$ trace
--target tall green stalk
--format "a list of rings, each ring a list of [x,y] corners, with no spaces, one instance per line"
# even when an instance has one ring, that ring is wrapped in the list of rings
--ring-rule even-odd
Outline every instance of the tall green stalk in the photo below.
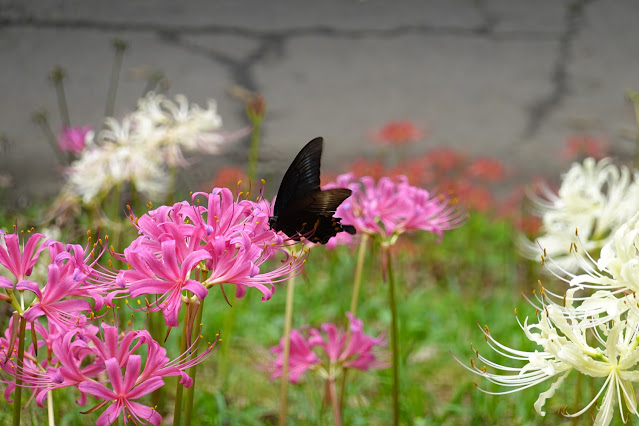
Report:
[[[363,268],[367,244],[370,237],[369,234],[364,234],[361,238],[358,250],[357,262],[356,265],[354,279],[353,291],[351,300],[350,311],[355,316],[358,303],[358,299],[360,291]],[[347,378],[347,370],[343,371],[340,387],[339,404],[340,411],[343,411],[345,395],[345,389]]]
[[[183,392],[184,388],[180,381],[178,376],[177,382],[175,400],[173,426],[180,426],[182,413]],[[191,302],[187,299],[182,333],[180,350],[180,354],[183,354],[186,350],[186,346],[188,329],[188,325],[189,311],[191,308]]]
[[[64,88],[63,82],[66,76],[66,72],[60,67],[55,67],[50,74],[50,80],[54,83],[58,100],[58,104],[60,112],[61,119],[64,128],[69,128],[71,125],[70,116]]]
[[[13,426],[19,426],[20,422],[22,403],[22,380],[17,378],[16,379],[16,386],[14,394]],[[20,315],[20,323],[18,339],[18,358],[16,364],[18,369],[22,368],[24,357],[24,348],[26,325],[26,321],[22,315]]]
[[[107,94],[107,98],[105,112],[105,117],[113,117],[115,102],[120,73],[122,65],[124,52],[127,47],[127,42],[117,38],[112,41],[112,44],[115,50],[115,56],[111,76],[110,82]]]
[[[292,322],[293,301],[294,297],[295,275],[290,274],[287,284],[287,290],[285,310],[284,337],[283,360],[281,379],[280,400],[279,425],[282,426],[286,425],[287,405],[287,396],[289,369],[290,341],[290,334]]]
[[[256,177],[259,158],[259,150],[261,135],[261,120],[256,120],[252,123],[253,127],[251,134],[250,147],[248,163],[247,172],[248,178],[251,183],[255,182]]]
[[[187,389],[185,412],[185,421],[184,426],[189,426],[191,425],[194,397],[194,393],[196,382],[197,364],[191,367],[188,373],[193,381],[192,386]],[[200,325],[202,321],[203,304],[204,300],[200,301],[193,328],[192,340],[190,341],[195,342],[198,337],[199,339]],[[190,357],[194,358],[198,356],[198,346]]]
[[[340,404],[337,397],[335,378],[330,376],[327,380],[328,381],[327,386],[329,394],[329,398],[331,402],[332,410],[333,408],[334,422],[335,426],[341,426],[342,424],[341,413],[340,408]]]
[[[48,422],[48,426],[55,426],[54,406],[52,390],[47,391],[47,404]]]
[[[393,387],[392,391],[393,409],[393,425],[397,426],[399,423],[399,363],[398,340],[398,320],[395,296],[395,284],[392,266],[392,261],[391,246],[387,244],[382,244],[382,255],[386,257],[386,273],[388,278],[389,298],[389,304],[391,312],[391,340],[392,362],[392,367]]]
[[[630,100],[632,101],[634,109],[635,117],[635,121],[637,126],[636,137],[635,135],[636,143],[634,161],[635,168],[639,168],[639,92],[633,91],[629,91],[627,95]]]
[[[358,251],[357,263],[356,265],[353,290],[351,302],[350,309],[351,314],[356,315],[356,311],[358,303],[358,299],[361,285],[361,281],[366,250],[367,242],[368,244],[369,234],[364,234],[361,238]]]
[[[58,144],[57,139],[49,123],[47,113],[44,109],[36,112],[32,116],[32,121],[40,127],[45,135],[46,140],[50,145],[56,156],[60,164],[68,164],[68,160],[65,156],[60,150]]]

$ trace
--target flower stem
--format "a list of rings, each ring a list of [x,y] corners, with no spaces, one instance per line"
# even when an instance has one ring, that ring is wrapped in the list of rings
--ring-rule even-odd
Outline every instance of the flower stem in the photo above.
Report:
[[[366,248],[369,238],[369,234],[364,234],[361,238],[359,247],[354,279],[353,291],[351,300],[350,311],[355,316],[358,303],[358,299],[361,285],[361,281],[366,250]],[[340,388],[340,395],[339,400],[340,406],[340,410],[343,410],[344,404],[346,380],[347,380],[347,370],[344,370],[341,381]]]
[[[173,426],[180,426],[181,421],[182,407],[183,392],[184,388],[180,382],[180,378],[178,376],[176,391],[174,410],[174,415]],[[182,354],[186,351],[186,347],[188,327],[188,323],[187,319],[189,318],[190,303],[187,298],[186,306],[186,310],[185,314],[181,342],[181,346],[180,353]]]
[[[185,412],[185,419],[184,426],[190,426],[191,422],[194,398],[194,392],[196,383],[197,363],[189,369],[189,376],[192,378],[193,382],[191,387],[187,389]],[[193,328],[192,342],[194,342],[199,336],[202,319],[203,304],[204,300],[200,300],[195,322]],[[191,358],[197,357],[198,353],[198,348],[197,345]]]
[[[64,165],[69,163],[68,158],[60,151],[57,139],[49,123],[47,114],[45,110],[41,110],[33,113],[32,119],[34,123],[41,127],[46,139],[49,143],[57,158],[60,163]]]
[[[360,290],[363,267],[365,257],[366,247],[368,242],[369,236],[368,234],[364,234],[361,238],[359,246],[354,281],[353,292],[351,301],[350,310],[351,314],[356,315],[356,311],[358,303],[358,299]]]
[[[259,157],[259,148],[261,136],[261,119],[251,119],[253,127],[251,134],[250,146],[247,175],[248,175],[249,182],[253,183],[256,179],[257,169]]]
[[[55,426],[54,409],[52,390],[47,391],[47,403],[48,421],[48,425],[51,426]]]
[[[636,142],[634,163],[635,167],[639,167],[639,92],[631,91],[628,94],[628,98],[632,101],[634,109],[636,125],[637,125]]]
[[[335,426],[341,426],[342,422],[339,402],[337,398],[336,387],[335,379],[332,377],[327,379],[328,383],[328,387],[329,395],[331,402],[333,410],[334,418],[334,422]]]
[[[50,74],[50,80],[54,83],[58,100],[58,104],[60,112],[62,123],[64,128],[70,128],[71,124],[70,120],[70,116],[68,108],[68,105],[65,94],[63,81],[66,76],[66,72],[60,67],[55,67]]]
[[[107,94],[107,99],[105,113],[105,117],[112,117],[114,112],[114,108],[120,72],[122,65],[124,51],[127,49],[127,43],[122,40],[116,38],[111,42],[115,50],[115,56],[111,76],[111,78]]]
[[[288,386],[290,345],[290,334],[292,319],[293,302],[294,296],[295,275],[291,271],[287,284],[287,292],[285,310],[284,337],[283,360],[281,379],[281,393],[280,402],[279,425],[282,426],[286,425],[287,403],[287,390]]]
[[[16,378],[16,385],[14,397],[13,426],[19,426],[20,424],[21,411],[22,383],[21,379]],[[16,364],[18,368],[22,368],[23,364],[24,354],[24,346],[26,326],[26,321],[24,317],[20,316],[20,326],[18,340],[18,359]]]
[[[177,165],[169,165],[169,189],[167,194],[166,203],[168,205],[173,205],[175,198],[175,193],[177,185]]]
[[[389,304],[391,312],[391,340],[392,362],[393,390],[392,388],[393,406],[393,424],[396,426],[399,424],[399,366],[398,339],[398,325],[397,310],[395,296],[395,284],[393,275],[392,264],[391,245],[382,245],[383,253],[386,257],[386,263],[389,291]]]

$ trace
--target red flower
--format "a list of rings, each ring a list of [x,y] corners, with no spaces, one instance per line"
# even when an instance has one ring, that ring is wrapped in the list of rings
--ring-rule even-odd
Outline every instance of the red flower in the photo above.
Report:
[[[403,121],[391,121],[384,125],[373,137],[374,140],[382,144],[394,146],[399,145],[403,145],[416,142],[424,137],[424,133],[415,126],[412,122],[407,120]]]

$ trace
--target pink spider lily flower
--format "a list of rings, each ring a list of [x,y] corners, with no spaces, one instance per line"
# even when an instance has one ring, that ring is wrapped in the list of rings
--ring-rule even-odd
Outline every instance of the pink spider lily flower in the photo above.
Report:
[[[178,317],[182,304],[182,291],[189,291],[202,301],[209,294],[207,289],[201,282],[188,278],[200,262],[212,258],[206,250],[198,250],[187,255],[181,264],[178,261],[175,239],[161,242],[162,255],[160,260],[149,250],[139,249],[125,249],[125,256],[133,269],[123,271],[122,276],[123,281],[127,282],[130,295],[135,298],[145,294],[157,294],[161,295],[158,299],[151,303],[151,310],[162,310],[167,326],[173,327],[179,325]]]
[[[61,151],[65,151],[77,154],[83,151],[88,141],[92,139],[93,135],[93,131],[91,125],[80,127],[72,127],[63,129],[58,139],[58,145]]]
[[[65,275],[61,275],[61,268],[52,263],[49,267],[47,283],[44,290],[40,290],[39,285],[33,281],[23,280],[16,285],[17,290],[27,290],[34,293],[37,299],[24,313],[24,318],[31,323],[41,316],[46,316],[47,320],[54,323],[59,329],[66,330],[84,324],[86,317],[79,313],[91,310],[91,304],[87,301],[76,297],[84,296],[85,292],[80,289],[86,276],[77,269],[70,271]],[[70,299],[64,299],[70,296],[76,296]]]
[[[393,178],[384,177],[376,181],[369,177],[364,177],[356,182],[352,174],[339,175],[335,183],[328,184],[323,188],[347,187],[354,192],[337,210],[336,216],[341,217],[344,224],[353,225],[359,233],[366,233],[377,237],[387,243],[393,244],[401,234],[417,230],[424,230],[437,234],[440,238],[444,231],[458,227],[463,223],[465,216],[457,206],[455,200],[450,200],[443,196],[432,196],[428,191],[410,185],[404,175]]]
[[[166,355],[167,351],[156,340],[149,340],[147,343],[147,360],[143,371],[138,379],[138,383],[153,377],[163,377],[180,376],[180,383],[189,389],[193,384],[193,380],[185,371],[209,358],[217,350],[219,341],[219,334],[213,343],[209,343],[205,350],[196,356],[192,356],[199,348],[202,343],[202,338],[200,337],[193,342],[182,354],[173,360],[170,360]]]
[[[349,312],[346,314],[349,320],[349,332],[339,330],[333,323],[326,323],[321,326],[321,331],[314,329],[310,330],[308,340],[310,345],[322,347],[328,356],[329,362],[333,365],[339,365],[343,368],[353,368],[366,371],[372,368],[385,368],[389,365],[382,361],[371,351],[377,346],[385,346],[384,341],[380,338],[374,338],[364,334],[363,330],[362,321],[358,319]]]
[[[123,260],[129,261],[131,257],[150,256],[139,254],[138,248],[149,247],[154,256],[162,258],[161,246],[167,241],[175,241],[178,261],[183,262],[192,253],[204,250],[210,255],[205,262],[206,281],[202,283],[207,289],[215,285],[229,283],[236,286],[236,297],[244,297],[248,287],[255,287],[263,293],[262,301],[269,300],[274,290],[274,283],[287,279],[291,272],[296,273],[301,271],[308,253],[304,251],[299,255],[292,255],[286,250],[283,238],[269,228],[268,219],[272,207],[265,201],[253,202],[246,199],[236,200],[228,188],[216,188],[210,193],[197,193],[192,195],[192,205],[185,202],[176,204],[172,207],[163,206],[138,219],[131,217],[142,234],[125,253]],[[132,270],[122,272],[118,280],[119,284],[151,278],[142,263],[136,262],[142,269],[136,273],[137,266],[132,264]],[[284,256],[280,267],[268,271],[261,271],[263,263],[279,254]],[[133,297],[142,294],[142,284],[129,287]],[[177,297],[174,293],[172,312],[179,306]],[[198,197],[205,197],[205,202],[200,205]],[[151,308],[157,310],[161,303]]]
[[[35,345],[29,345],[24,354],[24,362],[19,365],[16,360],[17,350],[17,344],[11,344],[11,333],[17,333],[17,329],[12,329],[13,317],[5,334],[5,338],[0,338],[0,346],[5,352],[11,350],[11,357],[1,364],[2,371],[15,380],[4,382],[9,386],[6,390],[6,396],[10,394],[15,387],[16,379],[22,380],[22,387],[34,391],[34,398],[38,406],[42,406],[47,398],[47,392],[54,389],[72,386],[76,387],[81,382],[98,376],[104,369],[104,364],[87,345],[87,336],[94,335],[98,328],[90,324],[83,328],[79,328],[62,334],[53,323],[49,322],[48,330],[37,321],[33,323],[27,323],[27,331],[31,330]],[[78,404],[83,405],[86,395],[82,394]],[[45,351],[35,349],[45,347]]]
[[[153,340],[150,334],[145,330],[135,330],[122,335],[118,331],[117,327],[102,323],[102,337],[98,334],[92,335],[86,335],[88,341],[92,344],[91,351],[103,360],[111,358],[117,359],[121,367],[125,364],[129,356],[137,350],[143,345]]]
[[[111,293],[122,289],[115,283],[117,275],[98,263],[99,259],[106,250],[104,246],[99,250],[95,250],[99,243],[92,243],[90,235],[86,247],[76,244],[65,244],[52,240],[46,242],[52,262],[59,266],[61,276],[72,274],[77,277],[83,274],[84,278],[79,287],[73,295],[94,299],[94,310],[98,311],[106,304],[112,305],[111,299],[117,295]]]
[[[229,283],[236,286],[236,297],[240,298],[246,295],[246,287],[255,287],[263,293],[262,301],[269,300],[274,292],[273,284],[288,279],[291,273],[300,273],[308,255],[308,250],[304,250],[298,255],[292,255],[287,249],[283,238],[268,227],[268,220],[272,206],[263,199],[257,202],[246,200],[234,202],[232,192],[226,188],[215,188],[211,194],[193,194],[207,196],[206,220],[202,219],[206,230],[205,236],[206,248],[213,257],[205,263],[210,272],[208,278],[204,284],[208,287],[218,284]],[[281,266],[270,271],[261,271],[261,264],[279,254],[284,255]]]
[[[290,336],[289,381],[297,384],[302,374],[309,370],[314,370],[322,377],[332,380],[345,369],[356,369],[364,371],[371,369],[381,369],[386,368],[390,365],[384,360],[385,354],[380,358],[378,348],[386,346],[382,338],[375,338],[364,334],[361,320],[347,312],[350,324],[349,332],[339,329],[335,324],[329,323],[323,324],[320,330],[310,329],[304,334],[297,330],[292,330]],[[272,380],[282,375],[284,337],[279,345],[272,348],[271,352],[278,354],[273,366]],[[319,347],[323,350],[318,352]]]
[[[301,378],[302,374],[308,370],[313,369],[322,362],[312,350],[312,347],[299,330],[291,330],[290,335],[288,380],[292,383],[297,384]],[[283,336],[279,344],[271,348],[271,352],[277,354],[277,357],[274,364],[273,372],[271,376],[271,381],[282,376],[284,344],[285,339]]]
[[[40,254],[46,246],[46,243],[37,246],[45,236],[42,234],[36,233],[30,234],[25,246],[24,241],[20,250],[20,237],[17,231],[13,235],[0,231],[0,265],[4,266],[16,279],[16,283],[25,279],[25,277],[31,275],[34,266],[37,262]],[[6,280],[3,280],[2,287],[6,289]],[[4,239],[4,244],[1,243]]]
[[[112,424],[122,415],[123,423],[127,424],[130,419],[134,424],[149,423],[158,426],[162,419],[160,415],[155,409],[134,401],[158,389],[164,385],[164,380],[160,377],[153,377],[138,383],[142,363],[140,355],[131,355],[127,360],[124,377],[117,359],[111,358],[105,361],[106,372],[113,389],[93,380],[83,382],[78,386],[81,392],[87,393],[95,396],[103,401],[85,413],[96,411],[108,405],[107,409],[100,415],[96,423],[99,426],[104,426]]]

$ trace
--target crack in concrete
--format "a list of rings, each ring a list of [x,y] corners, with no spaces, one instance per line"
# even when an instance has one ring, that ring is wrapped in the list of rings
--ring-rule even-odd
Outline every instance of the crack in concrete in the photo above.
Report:
[[[564,30],[559,37],[558,44],[557,54],[551,75],[551,91],[532,104],[528,109],[529,119],[524,134],[527,139],[534,136],[544,122],[561,104],[570,91],[570,78],[568,67],[572,58],[573,48],[573,43],[581,29],[581,25],[588,4],[592,3],[596,0],[575,0],[567,6],[564,21]]]
[[[192,53],[203,56],[212,61],[216,62],[226,69],[229,78],[232,83],[254,92],[261,92],[254,70],[254,66],[272,53],[283,57],[285,38],[275,35],[261,38],[257,46],[243,58],[235,59],[230,56],[211,48],[202,46],[188,41],[174,33],[169,34],[162,34],[162,38],[167,42]],[[242,104],[235,113],[243,120],[245,117],[245,106]],[[242,150],[235,150],[239,152],[228,151],[226,155],[232,155],[240,153],[245,154]],[[251,142],[247,140],[245,146]],[[264,135],[267,130],[263,130]]]
[[[141,22],[113,22],[89,19],[41,19],[30,17],[10,18],[0,16],[0,28],[23,28],[85,30],[91,30],[109,32],[115,31],[171,33],[183,35],[228,35],[254,39],[259,39],[271,37],[286,38],[308,36],[319,36],[356,39],[373,37],[384,38],[400,37],[406,35],[416,34],[423,35],[442,35],[462,37],[488,37],[499,40],[531,40],[536,41],[554,38],[556,34],[550,31],[512,30],[496,31],[495,26],[498,21],[496,16],[483,7],[478,6],[484,21],[475,26],[464,27],[417,25],[402,25],[385,29],[354,29],[336,28],[324,25],[304,27],[294,27],[281,30],[261,30],[236,26],[212,25],[169,25],[157,23]],[[481,0],[477,0],[479,5],[483,4]]]

